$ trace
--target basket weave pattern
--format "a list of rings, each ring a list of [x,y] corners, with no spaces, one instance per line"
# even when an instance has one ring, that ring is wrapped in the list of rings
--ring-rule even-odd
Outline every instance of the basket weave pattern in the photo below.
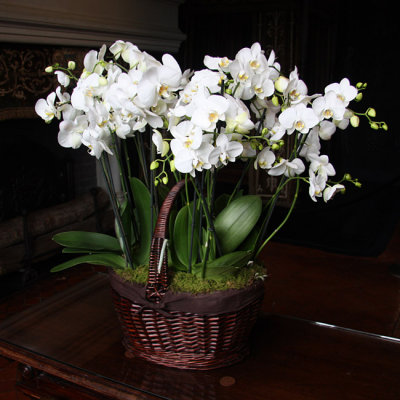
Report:
[[[263,290],[260,285],[256,285],[257,295],[249,302],[243,304],[239,300],[237,308],[226,312],[219,312],[213,313],[212,310],[189,312],[186,308],[182,311],[179,307],[165,308],[163,304],[168,289],[167,274],[167,257],[165,252],[160,270],[158,267],[162,244],[165,238],[168,216],[173,202],[184,182],[179,182],[171,191],[162,205],[153,238],[151,248],[148,283],[144,292],[144,301],[133,301],[132,297],[120,292],[116,286],[112,284],[114,305],[121,324],[124,338],[123,343],[129,356],[136,356],[161,365],[185,369],[211,369],[230,365],[243,359],[249,352],[248,342],[249,336],[260,311],[263,295]],[[196,296],[195,301],[206,301],[213,294]],[[222,291],[219,295],[228,305],[230,300],[224,300]],[[238,296],[243,291],[237,290]],[[130,284],[126,282],[128,289]]]

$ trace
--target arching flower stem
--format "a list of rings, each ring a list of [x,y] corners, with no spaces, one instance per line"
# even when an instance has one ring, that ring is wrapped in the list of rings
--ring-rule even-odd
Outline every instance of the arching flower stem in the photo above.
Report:
[[[296,179],[296,188],[291,205],[285,217],[279,225],[265,240],[259,247],[255,255],[256,259],[260,253],[266,245],[276,234],[286,223],[292,213],[294,209],[294,207],[298,197],[300,183],[300,179],[296,178],[293,179]]]

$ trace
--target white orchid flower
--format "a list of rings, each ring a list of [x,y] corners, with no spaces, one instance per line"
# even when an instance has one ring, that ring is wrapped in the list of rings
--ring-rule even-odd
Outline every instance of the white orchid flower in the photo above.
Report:
[[[290,73],[289,77],[289,81],[283,93],[285,98],[289,100],[290,104],[297,104],[306,100],[307,98],[308,89],[305,83],[299,78],[297,68],[296,66],[295,69]]]
[[[237,132],[235,133],[245,134],[251,131],[255,126],[251,119],[250,113],[248,109],[244,103],[239,99],[234,98],[231,96],[226,96],[229,106],[225,113],[225,117],[226,123],[225,132],[230,133]]]
[[[229,65],[233,61],[226,57],[213,57],[206,55],[204,58],[203,62],[206,67],[211,70],[218,71],[225,73],[229,72]]]
[[[128,110],[128,109],[137,111],[139,107],[134,103],[134,99],[137,93],[137,89],[138,81],[142,78],[142,73],[136,70],[132,70],[127,73],[121,73],[115,82],[109,86],[103,97],[105,102],[109,104],[114,110],[118,110],[123,109]]]
[[[329,119],[333,119],[338,121],[343,119],[346,109],[343,101],[340,100],[335,92],[332,90],[329,91],[323,96],[316,98],[313,102],[312,107],[314,111],[320,120]]]
[[[109,121],[110,115],[107,108],[104,103],[96,102],[92,107],[88,109],[87,115],[90,127],[97,129],[106,130],[108,133]]]
[[[268,74],[264,74],[262,75],[254,75],[252,79],[252,89],[255,95],[261,99],[263,99],[267,97],[269,97],[273,94],[275,89],[274,84],[274,82],[266,75]]]
[[[61,86],[58,86],[56,89],[55,93],[56,93],[58,100],[55,104],[56,104],[57,110],[62,112],[63,113],[66,108],[70,106],[70,94],[67,92],[61,92]]]
[[[96,101],[96,97],[100,97],[106,90],[106,85],[104,85],[104,81],[101,76],[94,72],[85,78],[79,80],[71,95],[71,103],[73,107],[79,110],[86,112],[92,107],[93,107]]]
[[[230,68],[230,72],[234,80],[230,87],[234,97],[240,98],[244,100],[250,100],[255,94],[254,90],[252,86],[252,81],[254,74],[253,70],[247,65],[243,66],[235,60],[231,63]]]
[[[170,132],[174,138],[171,142],[171,147],[178,140],[185,148],[190,149],[197,149],[200,147],[203,140],[203,134],[201,128],[193,124],[191,121],[186,120],[181,122],[177,125],[170,128]]]
[[[157,153],[158,154],[160,154],[162,158],[163,157],[168,153],[169,149],[169,145],[167,141],[163,140],[163,138],[161,134],[158,130],[154,129],[152,137],[152,141],[156,147]]]
[[[279,116],[279,121],[283,127],[287,129],[287,133],[290,135],[296,130],[303,134],[308,133],[311,128],[318,124],[319,120],[314,111],[310,108],[306,107],[306,104],[300,103],[285,109]]]
[[[57,76],[57,79],[60,85],[66,87],[68,87],[70,83],[70,78],[65,72],[61,71],[55,71],[55,75]]]
[[[243,151],[243,147],[241,143],[231,139],[231,135],[220,133],[215,142],[215,147],[212,151],[210,155],[210,160],[211,164],[215,166],[226,165],[230,162],[234,162],[236,158],[241,155]]]
[[[202,69],[204,70],[196,71],[193,75],[188,86],[189,90],[195,93],[206,88],[210,93],[219,93],[221,89],[220,85],[221,81],[221,74],[217,72],[208,70],[206,69]],[[187,90],[185,87],[184,94]]]
[[[286,133],[286,129],[278,122],[280,121],[276,121],[275,125],[271,128],[268,131],[268,138],[271,142],[275,142],[282,139],[282,138]]]
[[[157,105],[159,98],[161,98],[166,101],[174,99],[173,92],[181,88],[182,72],[178,63],[170,54],[165,54],[162,58],[163,64],[157,67],[149,68],[144,74],[138,85],[138,97],[140,102],[146,107],[153,107]]]
[[[254,162],[254,167],[256,170],[259,166],[262,169],[270,169],[275,161],[276,157],[274,153],[271,151],[269,147],[265,147],[257,156],[255,161]]]
[[[304,164],[302,160],[298,158],[296,158],[291,161],[282,158],[278,163],[274,165],[269,169],[268,174],[272,176],[279,176],[284,175],[287,177],[291,177],[302,174],[304,172],[305,168]]]
[[[308,161],[311,161],[311,158],[319,157],[321,145],[319,137],[320,126],[316,126],[310,131],[307,137],[301,150],[299,155],[304,158]]]
[[[235,58],[242,66],[248,65],[254,73],[259,74],[265,71],[268,66],[268,62],[260,45],[257,41],[249,48],[243,48],[236,54]]]
[[[104,56],[107,49],[106,45],[102,45],[102,46],[98,52],[94,50],[89,51],[85,56],[84,61],[84,67],[83,74],[84,78],[87,74],[94,73],[95,73],[99,75],[104,71]]]
[[[312,172],[319,175],[326,177],[331,176],[335,176],[336,172],[333,166],[329,161],[329,157],[326,155],[310,155],[310,161],[311,159],[310,167],[309,167]]]
[[[210,164],[209,157],[214,147],[209,143],[203,141],[199,148],[195,149],[190,149],[185,147],[181,141],[177,141],[173,143],[171,141],[171,149],[174,155],[174,160],[175,168],[180,172],[184,173],[188,173],[193,176],[195,176],[195,171],[201,171],[204,169],[210,169],[212,165]]]
[[[329,85],[325,88],[325,93],[328,93],[329,91],[333,91],[336,95],[339,100],[343,102],[344,106],[347,107],[350,102],[351,101],[357,96],[358,92],[356,88],[352,86],[347,78],[343,78],[340,82],[341,83],[333,83]]]
[[[344,192],[345,188],[345,186],[341,184],[334,184],[336,185],[326,187],[323,192],[323,198],[325,202],[329,201],[337,192]]]
[[[159,65],[159,62],[155,60],[152,56],[150,56],[146,53],[140,51],[138,47],[129,42],[125,42],[121,40],[117,40],[114,44],[110,46],[109,50],[114,56],[117,61],[121,57],[125,62],[129,64],[130,68],[131,69],[135,67],[143,72],[151,66],[155,66]]]
[[[35,111],[44,121],[49,122],[55,117],[58,119],[60,118],[61,114],[60,112],[55,105],[56,94],[55,92],[51,92],[47,97],[46,99],[40,99],[36,102],[35,107]]]
[[[320,123],[319,130],[319,137],[324,140],[330,140],[332,136],[336,131],[336,126],[333,122],[329,121],[323,121]]]
[[[104,150],[109,154],[113,155],[110,147],[112,143],[111,140],[111,135],[103,129],[97,127],[91,128],[89,127],[83,132],[82,137],[82,142],[89,150],[89,154],[99,159]]]
[[[61,121],[59,127],[58,142],[62,147],[76,149],[80,147],[82,143],[82,138],[83,132],[87,129],[88,125],[88,121],[86,115],[78,115],[74,119]]]
[[[275,53],[272,49],[270,53],[270,54],[267,60],[267,61],[269,68],[269,76],[271,80],[275,82],[279,77],[281,68],[279,63],[275,61],[276,58]]]
[[[317,201],[316,197],[321,197],[326,186],[327,177],[323,175],[315,175],[314,171],[309,171],[310,175],[309,180],[309,195],[312,200],[316,202]]]
[[[222,96],[218,95],[212,95],[208,97],[204,96],[204,94],[200,95],[196,96],[196,108],[192,114],[192,122],[201,128],[206,131],[213,131],[216,127],[217,121],[225,121],[225,113],[229,106],[228,100]]]

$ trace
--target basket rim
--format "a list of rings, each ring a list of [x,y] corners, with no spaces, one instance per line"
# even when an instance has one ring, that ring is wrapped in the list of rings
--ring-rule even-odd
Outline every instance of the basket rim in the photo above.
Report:
[[[265,289],[265,282],[261,279],[255,281],[249,285],[239,289],[231,289],[221,290],[205,293],[194,294],[189,292],[175,292],[167,291],[158,304],[147,300],[146,295],[146,286],[133,282],[125,280],[112,269],[109,272],[111,288],[117,292],[120,296],[124,297],[133,303],[137,304],[145,308],[161,310],[168,312],[172,312],[176,311],[181,312],[193,313],[201,315],[215,315],[239,311],[241,309],[246,307],[250,304],[263,298]]]

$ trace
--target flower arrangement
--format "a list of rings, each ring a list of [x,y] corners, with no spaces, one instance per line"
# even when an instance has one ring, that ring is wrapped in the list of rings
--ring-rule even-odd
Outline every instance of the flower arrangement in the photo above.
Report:
[[[388,130],[387,123],[375,121],[375,111],[372,107],[361,113],[353,111],[349,104],[360,100],[367,85],[362,82],[353,87],[347,78],[326,86],[323,93],[310,95],[296,68],[285,77],[273,50],[267,57],[258,42],[240,50],[233,59],[204,56],[205,69],[183,71],[172,55],[164,54],[161,62],[129,42],[117,41],[109,47],[103,45],[99,51],[91,50],[85,55],[83,72],[75,77],[75,62],[69,61],[67,68],[57,64],[47,68],[48,73],[54,72],[60,85],[48,97],[37,101],[35,112],[46,121],[60,120],[58,141],[61,146],[76,149],[85,145],[89,154],[99,159],[115,216],[115,236],[91,232],[63,232],[53,239],[65,247],[64,252],[82,254],[55,267],[55,271],[84,263],[107,265],[119,270],[134,269],[148,264],[151,238],[160,203],[172,182],[186,181],[179,203],[169,222],[170,236],[168,245],[162,251],[168,251],[169,265],[173,270],[216,281],[227,279],[256,260],[261,251],[292,213],[301,184],[307,185],[311,201],[329,201],[337,192],[344,192],[346,184],[361,185],[348,174],[335,180],[335,170],[327,155],[321,153],[321,141],[328,141],[336,131],[358,126],[360,118],[364,116],[372,129]],[[260,196],[244,193],[241,186],[249,168],[262,169],[269,175],[281,179],[269,202],[263,203]],[[282,223],[271,231],[270,219],[280,192],[290,182],[296,183],[293,200]],[[230,193],[219,193],[218,176],[220,171],[233,163],[239,163],[244,173]],[[123,196],[116,192],[110,165],[110,157],[115,157],[119,166]],[[132,161],[141,167],[132,167]]]

